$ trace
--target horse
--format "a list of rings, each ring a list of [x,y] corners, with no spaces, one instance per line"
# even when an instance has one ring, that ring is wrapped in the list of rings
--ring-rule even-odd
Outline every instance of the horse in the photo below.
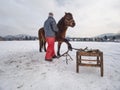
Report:
[[[68,40],[65,38],[67,29],[69,28],[67,27],[74,27],[75,26],[75,22],[71,13],[68,12],[67,14],[65,11],[65,15],[59,20],[57,24],[58,30],[58,32],[54,34],[56,34],[56,37],[55,38],[58,43],[57,55],[60,56],[60,49],[62,42],[64,42],[68,45],[68,49],[71,50],[72,50],[72,47]],[[40,28],[38,32],[39,46],[39,51],[42,52],[42,48],[44,48],[45,53],[46,51],[46,44],[45,37],[44,28],[42,28],[44,27]]]

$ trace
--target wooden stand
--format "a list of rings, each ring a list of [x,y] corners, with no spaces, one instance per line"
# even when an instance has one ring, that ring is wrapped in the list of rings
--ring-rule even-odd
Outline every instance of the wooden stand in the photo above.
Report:
[[[76,53],[76,71],[78,74],[79,70],[79,66],[87,66],[100,67],[101,75],[103,78],[103,52],[102,52],[97,49],[95,50],[84,51],[78,50]],[[82,59],[82,56],[86,57],[87,56],[97,57],[96,60],[94,60]],[[92,62],[97,62],[95,64],[85,63],[86,61],[89,62],[87,61]]]

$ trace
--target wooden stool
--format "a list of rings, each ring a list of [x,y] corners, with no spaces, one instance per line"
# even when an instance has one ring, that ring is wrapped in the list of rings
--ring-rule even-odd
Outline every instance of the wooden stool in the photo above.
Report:
[[[79,66],[87,66],[100,67],[101,75],[103,78],[103,52],[99,51],[101,50],[95,49],[93,50],[86,51],[78,50],[76,53],[76,71],[78,74],[79,70]],[[82,56],[86,57],[87,56],[97,57],[96,60],[94,60],[82,59]],[[96,64],[93,64],[85,63],[86,61],[89,62],[87,61],[92,62],[96,62]],[[84,62],[83,63],[83,61],[84,61]]]

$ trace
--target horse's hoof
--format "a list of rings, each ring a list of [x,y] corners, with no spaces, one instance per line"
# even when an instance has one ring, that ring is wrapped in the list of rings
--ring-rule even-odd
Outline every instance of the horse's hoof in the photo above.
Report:
[[[70,51],[73,51],[71,50],[73,49],[69,48]]]
[[[42,50],[39,50],[39,52],[42,52]]]
[[[56,55],[59,57],[62,55],[58,54]]]

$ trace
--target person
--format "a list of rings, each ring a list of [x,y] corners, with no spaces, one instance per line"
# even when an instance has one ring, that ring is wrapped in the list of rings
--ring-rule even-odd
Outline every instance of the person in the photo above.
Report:
[[[46,41],[48,44],[46,52],[45,59],[47,61],[52,61],[53,58],[57,58],[57,55],[56,57],[54,48],[55,40],[55,33],[58,32],[58,28],[55,20],[53,17],[53,14],[54,13],[50,12],[48,18],[44,23],[44,28]]]

